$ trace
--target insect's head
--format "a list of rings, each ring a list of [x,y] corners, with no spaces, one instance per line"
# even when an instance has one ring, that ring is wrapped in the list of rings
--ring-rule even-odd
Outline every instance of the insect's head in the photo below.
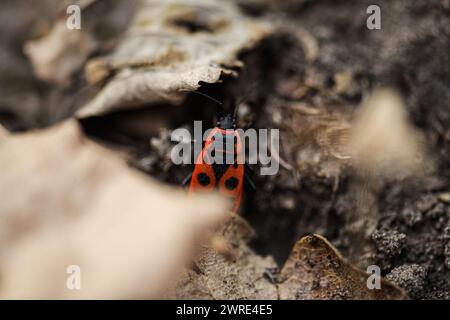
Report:
[[[227,114],[220,115],[217,122],[217,127],[224,130],[231,129],[236,129],[236,123],[235,119],[234,114],[230,113],[225,113]]]
[[[221,113],[220,112],[218,116],[217,127],[224,130],[232,129],[236,130],[236,121],[237,111],[236,100],[232,97],[230,97],[226,102]]]
[[[207,98],[216,103],[222,107],[221,111],[218,116],[216,126],[221,129],[226,130],[231,129],[235,130],[237,126],[236,125],[236,120],[238,108],[239,103],[236,103],[236,99],[232,98],[228,100],[226,105],[224,105],[219,101],[212,97],[204,93],[197,91],[192,92],[201,95]]]

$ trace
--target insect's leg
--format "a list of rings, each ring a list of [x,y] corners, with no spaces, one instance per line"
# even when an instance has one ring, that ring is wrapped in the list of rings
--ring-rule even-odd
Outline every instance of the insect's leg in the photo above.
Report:
[[[182,186],[186,186],[191,180],[192,178],[193,172],[191,172],[182,182]]]
[[[244,182],[247,183],[248,186],[254,191],[256,191],[256,187],[254,183],[248,175],[247,173],[244,173]]]
[[[200,268],[196,262],[193,262],[191,267],[194,272],[199,275],[205,275],[205,274]]]
[[[267,269],[263,272],[263,276],[267,279],[273,284],[280,283],[280,270],[277,268],[265,268]]]

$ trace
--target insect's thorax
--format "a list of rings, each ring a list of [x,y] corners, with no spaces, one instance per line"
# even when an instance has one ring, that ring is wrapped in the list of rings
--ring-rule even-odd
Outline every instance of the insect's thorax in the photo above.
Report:
[[[237,167],[238,163],[241,159],[241,140],[236,130],[229,129],[214,128],[209,135],[205,143],[206,161],[210,163],[213,169],[216,179],[220,179],[230,166]],[[207,158],[213,157],[215,161]]]
[[[220,129],[226,130],[229,129],[235,129],[236,127],[236,123],[234,115],[230,113],[228,113],[220,117],[217,123],[217,127]]]

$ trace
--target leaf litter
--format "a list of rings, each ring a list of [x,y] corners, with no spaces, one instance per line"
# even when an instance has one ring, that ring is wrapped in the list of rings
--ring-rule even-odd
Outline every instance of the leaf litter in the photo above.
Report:
[[[139,10],[122,40],[112,54],[106,57],[97,58],[89,62],[86,68],[87,73],[86,77],[93,83],[107,81],[95,98],[77,112],[77,116],[82,118],[106,113],[143,104],[172,103],[179,104],[187,94],[181,91],[194,91],[200,87],[202,83],[214,83],[220,81],[221,77],[236,75],[234,69],[242,65],[237,56],[239,52],[251,48],[269,32],[268,26],[243,16],[234,6],[227,2],[198,0],[176,1],[145,0],[141,2]]]

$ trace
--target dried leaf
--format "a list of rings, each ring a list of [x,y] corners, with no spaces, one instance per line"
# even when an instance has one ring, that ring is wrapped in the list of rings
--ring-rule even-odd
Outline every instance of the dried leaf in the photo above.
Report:
[[[48,35],[41,39],[30,41],[25,44],[25,52],[31,61],[36,74],[40,79],[64,86],[70,82],[71,78],[75,72],[81,69],[87,58],[96,48],[97,44],[91,33],[84,30],[72,30],[66,27],[66,20],[59,20]]]
[[[199,257],[196,261],[196,270],[186,270],[177,286],[175,296],[178,299],[278,299],[276,286],[265,277],[264,273],[269,269],[277,267],[272,257],[262,257],[258,255],[246,244],[255,233],[240,216],[236,216],[221,227],[217,233],[228,245],[230,252],[225,254],[215,246],[205,246],[200,253]]]
[[[317,235],[312,235],[301,238],[295,245],[290,255],[281,272],[280,278],[284,280],[279,286],[279,291],[280,299],[405,299],[405,293],[401,289],[385,280],[381,278],[381,289],[369,290],[366,285],[369,274],[357,269],[342,257],[337,250],[324,237]]]
[[[229,2],[214,0],[191,0],[187,1],[173,0],[143,0],[130,28],[114,52],[110,56],[93,60],[86,66],[86,77],[93,83],[104,81],[108,77],[113,77],[92,101],[79,110],[78,117],[85,117],[107,113],[114,110],[145,104],[153,104],[167,102],[176,104],[181,102],[185,94],[179,91],[194,90],[200,87],[200,82],[213,83],[218,82],[223,74],[231,75],[235,73],[234,68],[241,66],[241,62],[237,58],[238,53],[253,46],[268,33],[268,27],[242,15],[235,5]]]
[[[10,135],[0,139],[0,165],[2,169],[2,179],[0,183],[0,267],[1,273],[0,296],[4,298],[158,298],[170,280],[192,256],[194,241],[222,219],[226,211],[222,200],[211,197],[200,199],[190,199],[182,192],[158,185],[149,178],[130,168],[113,153],[85,139],[76,124],[71,121],[51,129],[19,135]],[[70,264],[81,267],[81,290],[68,290],[66,269]]]

